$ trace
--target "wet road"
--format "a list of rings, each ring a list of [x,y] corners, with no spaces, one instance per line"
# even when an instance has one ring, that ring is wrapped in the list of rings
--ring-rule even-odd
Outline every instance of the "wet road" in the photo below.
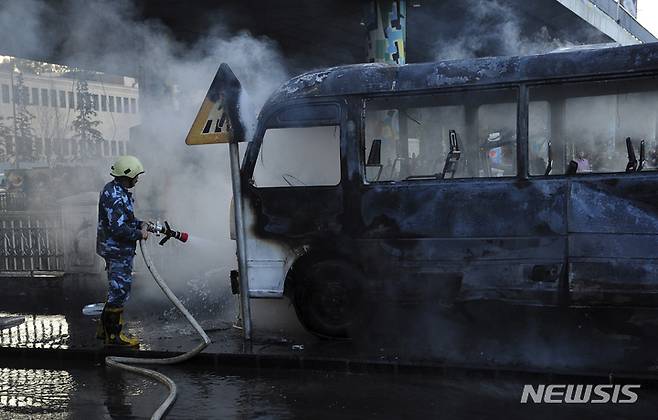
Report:
[[[366,322],[358,326],[353,342],[327,341],[311,336],[300,328],[288,301],[254,301],[255,334],[252,347],[244,348],[239,332],[223,321],[234,317],[234,297],[215,292],[210,280],[203,279],[182,285],[177,292],[209,333],[214,342],[207,353],[233,353],[247,355],[290,355],[348,360],[366,360],[417,363],[449,362],[536,368],[560,371],[593,368],[614,369],[622,367],[644,371],[655,362],[655,341],[642,339],[643,330],[634,335],[613,332],[609,318],[598,319],[591,314],[562,313],[558,311],[527,312],[484,306],[466,307],[447,315],[439,308],[383,305],[372,307]],[[167,418],[180,419],[238,418],[243,419],[340,419],[517,418],[521,419],[588,418],[655,418],[658,411],[658,390],[644,383],[637,404],[521,405],[519,401],[525,380],[477,375],[476,371],[465,376],[430,374],[356,374],[257,368],[229,369],[197,365],[157,368],[174,379],[179,387],[179,398]],[[164,387],[147,379],[89,362],[61,363],[50,360],[35,360],[25,356],[8,358],[0,354],[0,419],[59,419],[148,418],[166,394]],[[94,321],[80,313],[82,306],[103,299],[103,284],[90,279],[55,281],[4,281],[0,286],[0,315],[26,315],[26,322],[0,332],[0,347],[94,351],[103,347],[94,337]],[[146,288],[151,283],[141,282],[129,307],[129,328],[143,339],[142,349],[179,351],[193,348],[199,340],[166,301]],[[292,349],[302,343],[303,350]]]
[[[189,366],[158,369],[172,378],[179,385],[179,396],[167,419],[365,419],[501,419],[552,419],[556,418],[595,419],[607,418],[628,419],[654,418],[658,408],[658,389],[646,387],[638,391],[639,401],[635,404],[568,404],[521,405],[519,400],[524,382],[507,379],[488,379],[468,377],[441,377],[434,375],[367,375],[318,372],[242,369],[225,369],[218,371]],[[9,361],[10,368],[0,368],[0,419],[147,419],[166,394],[163,386],[129,373],[120,372],[100,365],[85,364],[67,365],[65,369],[40,361],[24,360],[19,368],[16,361]]]

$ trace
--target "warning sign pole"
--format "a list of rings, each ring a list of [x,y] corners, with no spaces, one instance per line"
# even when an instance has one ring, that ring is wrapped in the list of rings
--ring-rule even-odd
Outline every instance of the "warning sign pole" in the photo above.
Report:
[[[240,169],[239,142],[246,141],[245,130],[240,119],[238,102],[241,91],[241,84],[227,64],[221,63],[207,94],[195,119],[185,141],[187,145],[198,145],[224,143],[229,143],[229,152],[233,195],[236,237],[237,241],[236,251],[238,260],[241,309],[241,315],[243,326],[243,336],[245,340],[251,340],[251,326],[247,251]]]
[[[244,340],[251,340],[251,324],[247,258],[246,241],[243,206],[241,186],[239,152],[238,140],[234,139],[229,144],[229,149],[234,206],[234,210],[237,245],[237,255],[240,275],[239,278],[241,305],[241,314],[243,325]]]

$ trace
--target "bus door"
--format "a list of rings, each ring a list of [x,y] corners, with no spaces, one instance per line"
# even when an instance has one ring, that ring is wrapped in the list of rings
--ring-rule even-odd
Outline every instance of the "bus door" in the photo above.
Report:
[[[564,269],[566,250],[566,182],[562,180],[529,181],[518,178],[517,161],[517,89],[509,88],[366,100],[365,106],[364,153],[365,181],[362,187],[360,248],[370,276],[383,280],[383,289],[402,299],[422,299],[434,302],[445,301],[495,300],[528,304],[557,305],[560,293],[560,276]]]
[[[342,104],[331,103],[289,105],[268,118],[262,131],[248,152],[247,162],[253,166],[246,168],[247,174],[252,173],[245,195],[249,210],[247,240],[251,296],[281,296],[286,273],[295,258],[296,247],[316,243],[329,237],[340,230],[339,217],[343,212],[343,196],[341,186],[341,156]]]
[[[644,78],[549,85],[530,89],[530,159],[538,159],[546,153],[542,149],[546,137],[551,139],[554,162],[550,177],[568,179],[569,287],[572,304],[576,306],[630,306],[655,305],[658,301],[658,183],[656,168],[656,135],[658,124],[658,90],[655,78]],[[543,175],[538,168],[532,175]]]

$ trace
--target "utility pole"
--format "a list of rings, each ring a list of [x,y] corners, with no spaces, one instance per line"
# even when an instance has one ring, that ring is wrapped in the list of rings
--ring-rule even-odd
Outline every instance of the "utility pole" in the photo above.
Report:
[[[10,61],[11,63],[10,78],[12,101],[12,105],[13,119],[12,117],[13,125],[13,149],[15,161],[14,163],[15,169],[19,169],[18,139],[17,136],[16,113],[16,99],[17,101],[16,89],[14,83],[15,59],[13,56]],[[19,93],[18,97],[20,98],[21,94]]]

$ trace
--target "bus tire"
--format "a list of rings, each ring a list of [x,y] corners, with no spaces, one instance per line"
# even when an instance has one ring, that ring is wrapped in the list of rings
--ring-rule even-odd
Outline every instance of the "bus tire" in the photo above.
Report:
[[[293,300],[295,310],[300,321],[307,330],[318,336],[332,338],[346,338],[355,324],[359,313],[363,292],[362,288],[364,283],[362,273],[350,264],[339,260],[325,260],[310,265],[301,273],[301,277],[295,284]]]

